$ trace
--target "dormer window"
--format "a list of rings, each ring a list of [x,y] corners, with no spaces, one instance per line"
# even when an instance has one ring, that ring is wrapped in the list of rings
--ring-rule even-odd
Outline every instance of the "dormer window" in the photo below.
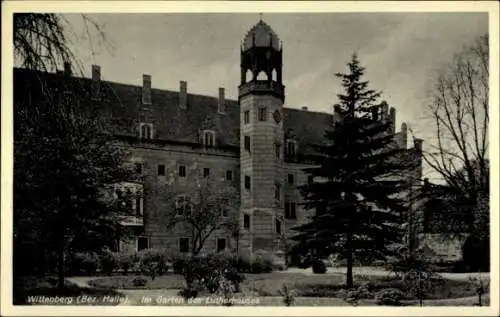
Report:
[[[152,139],[153,137],[153,124],[149,123],[140,123],[139,128],[139,132],[141,140],[142,139]]]
[[[297,144],[295,140],[287,140],[286,143],[286,156],[289,157],[294,157],[296,156],[297,148]]]
[[[215,133],[214,131],[206,130],[202,132],[202,144],[206,146],[207,147],[213,147],[215,144]]]

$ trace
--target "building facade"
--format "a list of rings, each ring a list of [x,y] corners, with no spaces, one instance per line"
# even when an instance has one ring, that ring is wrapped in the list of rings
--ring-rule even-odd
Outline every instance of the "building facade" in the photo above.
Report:
[[[284,251],[287,238],[292,235],[291,229],[307,221],[314,211],[302,209],[299,186],[314,181],[303,172],[303,168],[311,166],[309,145],[323,142],[323,135],[338,119],[334,114],[310,111],[305,107],[297,109],[287,107],[285,101],[285,86],[283,82],[283,46],[277,34],[263,21],[259,21],[245,36],[241,45],[241,76],[238,100],[227,100],[224,88],[218,88],[217,97],[199,95],[188,91],[188,82],[180,81],[178,92],[153,88],[153,78],[147,74],[142,75],[142,85],[135,86],[105,81],[101,78],[101,68],[93,64],[91,78],[70,78],[89,91],[90,100],[79,101],[79,105],[96,112],[115,136],[117,141],[131,153],[131,159],[141,176],[139,180],[126,185],[129,190],[138,193],[130,205],[136,216],[124,218],[122,224],[136,232],[132,241],[120,243],[120,251],[138,251],[148,248],[164,248],[187,253],[193,240],[186,227],[180,224],[174,228],[166,228],[166,218],[172,205],[164,195],[172,188],[181,193],[186,193],[194,178],[211,175],[214,181],[233,188],[238,192],[240,207],[237,211],[240,224],[238,248],[253,251],[259,250]],[[394,134],[394,145],[407,149],[409,156],[421,162],[422,140],[415,140],[412,146],[408,146],[407,125],[403,124],[400,131]],[[219,229],[205,243],[205,250],[218,250],[236,247],[234,237]],[[379,120],[391,121],[395,132],[396,110],[385,105],[379,110]],[[409,179],[417,181],[421,180],[421,168],[409,174]],[[26,71],[18,69],[15,73],[20,74]],[[67,69],[61,76],[70,75]]]

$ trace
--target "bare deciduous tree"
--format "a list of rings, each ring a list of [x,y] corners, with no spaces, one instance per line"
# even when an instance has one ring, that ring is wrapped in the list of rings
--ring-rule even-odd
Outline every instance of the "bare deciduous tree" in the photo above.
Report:
[[[452,193],[450,193],[471,208],[466,208],[469,214],[479,212],[477,208],[483,205],[489,194],[488,128],[489,122],[489,55],[488,36],[484,35],[477,39],[474,45],[465,48],[455,56],[453,62],[438,74],[432,88],[430,109],[435,129],[435,144],[430,145],[424,156],[426,163],[444,179]]]
[[[72,42],[70,35],[76,35],[73,31],[72,25],[63,15],[50,13],[51,14],[31,13],[15,13],[13,19],[13,38],[14,54],[16,62],[22,67],[41,71],[54,72],[66,63],[81,68],[80,64],[71,48]],[[99,24],[87,15],[81,14],[85,33],[93,54],[94,48],[92,42],[92,38],[90,29],[95,30],[99,38],[104,39],[105,36]]]
[[[181,185],[171,174],[169,178],[170,179],[167,197],[169,210],[166,217],[167,227],[171,229],[178,225],[186,225],[189,233],[190,230],[192,242],[190,248],[191,255],[196,255],[200,253],[208,239],[217,232],[224,232],[228,237],[237,238],[239,229],[239,218],[238,214],[239,206],[239,201],[238,192],[228,182],[211,175],[203,175],[203,171],[197,168],[196,163],[187,172],[188,174]]]

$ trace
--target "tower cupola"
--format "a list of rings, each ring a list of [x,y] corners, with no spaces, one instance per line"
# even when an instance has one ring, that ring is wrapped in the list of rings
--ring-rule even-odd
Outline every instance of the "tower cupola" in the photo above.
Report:
[[[239,96],[240,98],[249,94],[269,94],[278,98],[284,103],[284,87],[282,83],[282,44],[277,34],[273,31],[269,25],[262,20],[255,24],[247,33],[242,42],[241,49],[241,82],[239,88]]]

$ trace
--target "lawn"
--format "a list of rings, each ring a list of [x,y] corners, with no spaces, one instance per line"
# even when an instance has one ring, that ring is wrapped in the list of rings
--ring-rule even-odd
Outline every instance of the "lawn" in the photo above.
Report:
[[[285,284],[296,291],[296,297],[313,297],[336,298],[342,297],[341,293],[345,288],[345,274],[310,275],[298,273],[275,272],[260,274],[245,274],[245,280],[241,286],[242,293],[248,296],[270,297],[281,296],[280,291]],[[169,274],[153,279],[147,278],[147,284],[140,287],[134,286],[133,281],[137,276],[117,276],[100,278],[92,281],[88,284],[96,287],[112,289],[143,289],[147,290],[172,289],[180,289],[184,287],[184,278],[179,275]],[[444,279],[435,284],[431,291],[426,294],[426,299],[448,299],[475,296],[476,286],[473,282]],[[373,294],[380,290],[386,288],[396,288],[404,290],[404,284],[396,277],[390,277],[355,275],[354,283],[356,287],[364,283]],[[408,293],[405,299],[410,300],[415,298]]]

